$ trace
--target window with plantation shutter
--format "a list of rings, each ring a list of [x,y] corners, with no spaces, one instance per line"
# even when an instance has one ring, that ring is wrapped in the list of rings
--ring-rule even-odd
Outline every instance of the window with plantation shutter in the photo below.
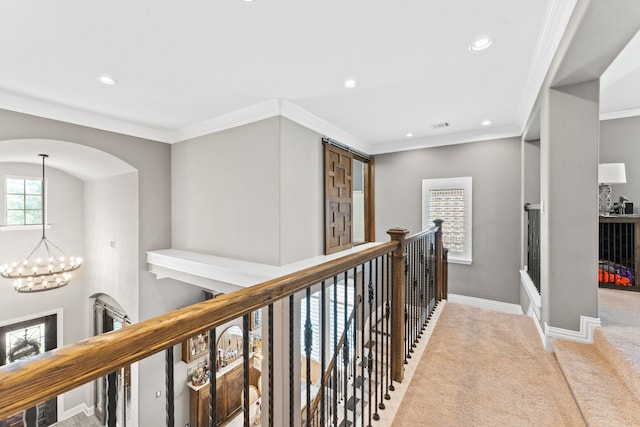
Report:
[[[422,181],[422,200],[423,206],[422,223],[423,229],[431,228],[435,219],[443,219],[443,246],[449,250],[448,261],[456,263],[471,264],[472,258],[472,177],[456,177],[458,178],[435,179],[426,179]]]

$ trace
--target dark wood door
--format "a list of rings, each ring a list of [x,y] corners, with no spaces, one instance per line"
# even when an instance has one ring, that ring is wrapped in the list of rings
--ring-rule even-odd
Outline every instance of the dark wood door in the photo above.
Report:
[[[325,253],[329,254],[352,247],[352,199],[353,195],[352,180],[352,156],[349,152],[325,143],[325,201],[326,205],[325,218]]]

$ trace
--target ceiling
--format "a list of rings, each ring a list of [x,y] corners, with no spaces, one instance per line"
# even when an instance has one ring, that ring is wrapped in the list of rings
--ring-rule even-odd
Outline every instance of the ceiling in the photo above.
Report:
[[[0,71],[0,108],[36,115],[165,142],[172,143],[279,114],[369,154],[521,135],[576,0],[395,1],[285,0],[194,0],[186,3],[166,0],[153,0],[95,2],[70,0],[32,2],[0,0],[0,45],[2,56]],[[603,114],[639,109],[624,85],[631,84],[640,89],[639,55],[629,55],[633,60],[622,63],[603,86]],[[468,50],[469,45],[479,37],[494,37],[493,46],[479,53]],[[101,84],[96,78],[104,73],[119,82],[112,86]],[[346,79],[356,79],[357,86],[349,90],[342,85]]]

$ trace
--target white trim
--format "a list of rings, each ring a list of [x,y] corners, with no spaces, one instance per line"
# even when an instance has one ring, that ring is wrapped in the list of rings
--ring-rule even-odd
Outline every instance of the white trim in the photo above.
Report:
[[[279,115],[280,113],[280,107],[277,99],[272,99],[216,117],[189,125],[178,129],[166,138],[165,142],[173,143],[183,141],[190,139],[255,122]]]
[[[83,413],[88,417],[93,416],[94,412],[94,407],[88,407],[85,402],[78,405],[66,411],[62,412],[62,416],[58,418],[58,422],[66,420],[78,414]]]
[[[520,270],[521,281],[532,303],[537,307],[539,312],[541,306],[541,297],[536,288],[534,284],[529,276],[525,266],[525,270]]]
[[[581,343],[593,343],[593,336],[595,328],[600,327],[601,323],[600,318],[594,318],[582,315],[580,318],[580,330],[576,331],[550,326],[545,322],[545,349],[553,353],[553,349],[551,345],[552,341],[557,338],[562,338]]]
[[[468,305],[479,308],[492,310],[505,313],[522,315],[523,313],[521,306],[517,304],[507,303],[498,301],[479,298],[455,294],[449,294],[447,298],[448,302]]]
[[[373,150],[369,144],[351,134],[321,118],[305,110],[299,106],[287,100],[281,100],[280,105],[280,115],[309,129],[336,140],[353,148],[365,153],[369,153]]]
[[[0,225],[0,232],[11,231],[25,231],[38,230],[42,230],[42,225],[36,225],[38,224],[34,225]],[[47,230],[51,228],[51,224],[46,224],[45,227]]]
[[[541,323],[541,297],[530,278],[526,270],[520,270],[521,284],[527,294],[529,301],[526,314],[533,319],[535,325],[540,337],[542,345],[545,346],[545,335]]]
[[[640,108],[636,108],[634,109],[629,109],[625,110],[615,111],[604,113],[600,113],[600,120],[604,121],[607,120],[626,118],[631,117],[640,116]]]
[[[532,57],[530,71],[526,80],[525,88],[521,97],[521,102],[518,108],[519,123],[522,123],[520,134],[524,134],[528,118],[531,114],[541,88],[573,12],[578,0],[552,0],[547,10],[544,28],[540,35],[533,58]]]

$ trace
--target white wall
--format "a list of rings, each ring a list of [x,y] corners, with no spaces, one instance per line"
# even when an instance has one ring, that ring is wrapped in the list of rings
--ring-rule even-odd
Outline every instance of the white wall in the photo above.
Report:
[[[49,291],[30,294],[17,293],[9,280],[0,279],[0,324],[11,324],[13,319],[24,319],[36,317],[42,313],[62,309],[63,327],[58,332],[62,338],[62,345],[70,344],[90,336],[92,331],[88,297],[86,269],[82,268],[74,272],[70,284],[63,288]],[[47,167],[46,173],[47,183],[47,217],[51,227],[46,232],[47,238],[62,249],[69,255],[84,256],[84,182],[59,170]],[[42,229],[23,231],[0,231],[0,262],[19,262],[26,257],[40,240],[42,236]],[[4,224],[4,189],[4,176],[9,175],[41,177],[42,171],[38,164],[0,163],[0,177],[1,181],[0,200],[2,221]],[[64,411],[84,402],[87,394],[86,387],[66,393],[64,399]]]
[[[85,182],[85,214],[86,220],[85,231],[87,289],[90,295],[101,293],[109,294],[124,310],[126,314],[135,322],[139,317],[139,281],[137,268],[138,246],[138,172],[133,172],[109,178]]]

